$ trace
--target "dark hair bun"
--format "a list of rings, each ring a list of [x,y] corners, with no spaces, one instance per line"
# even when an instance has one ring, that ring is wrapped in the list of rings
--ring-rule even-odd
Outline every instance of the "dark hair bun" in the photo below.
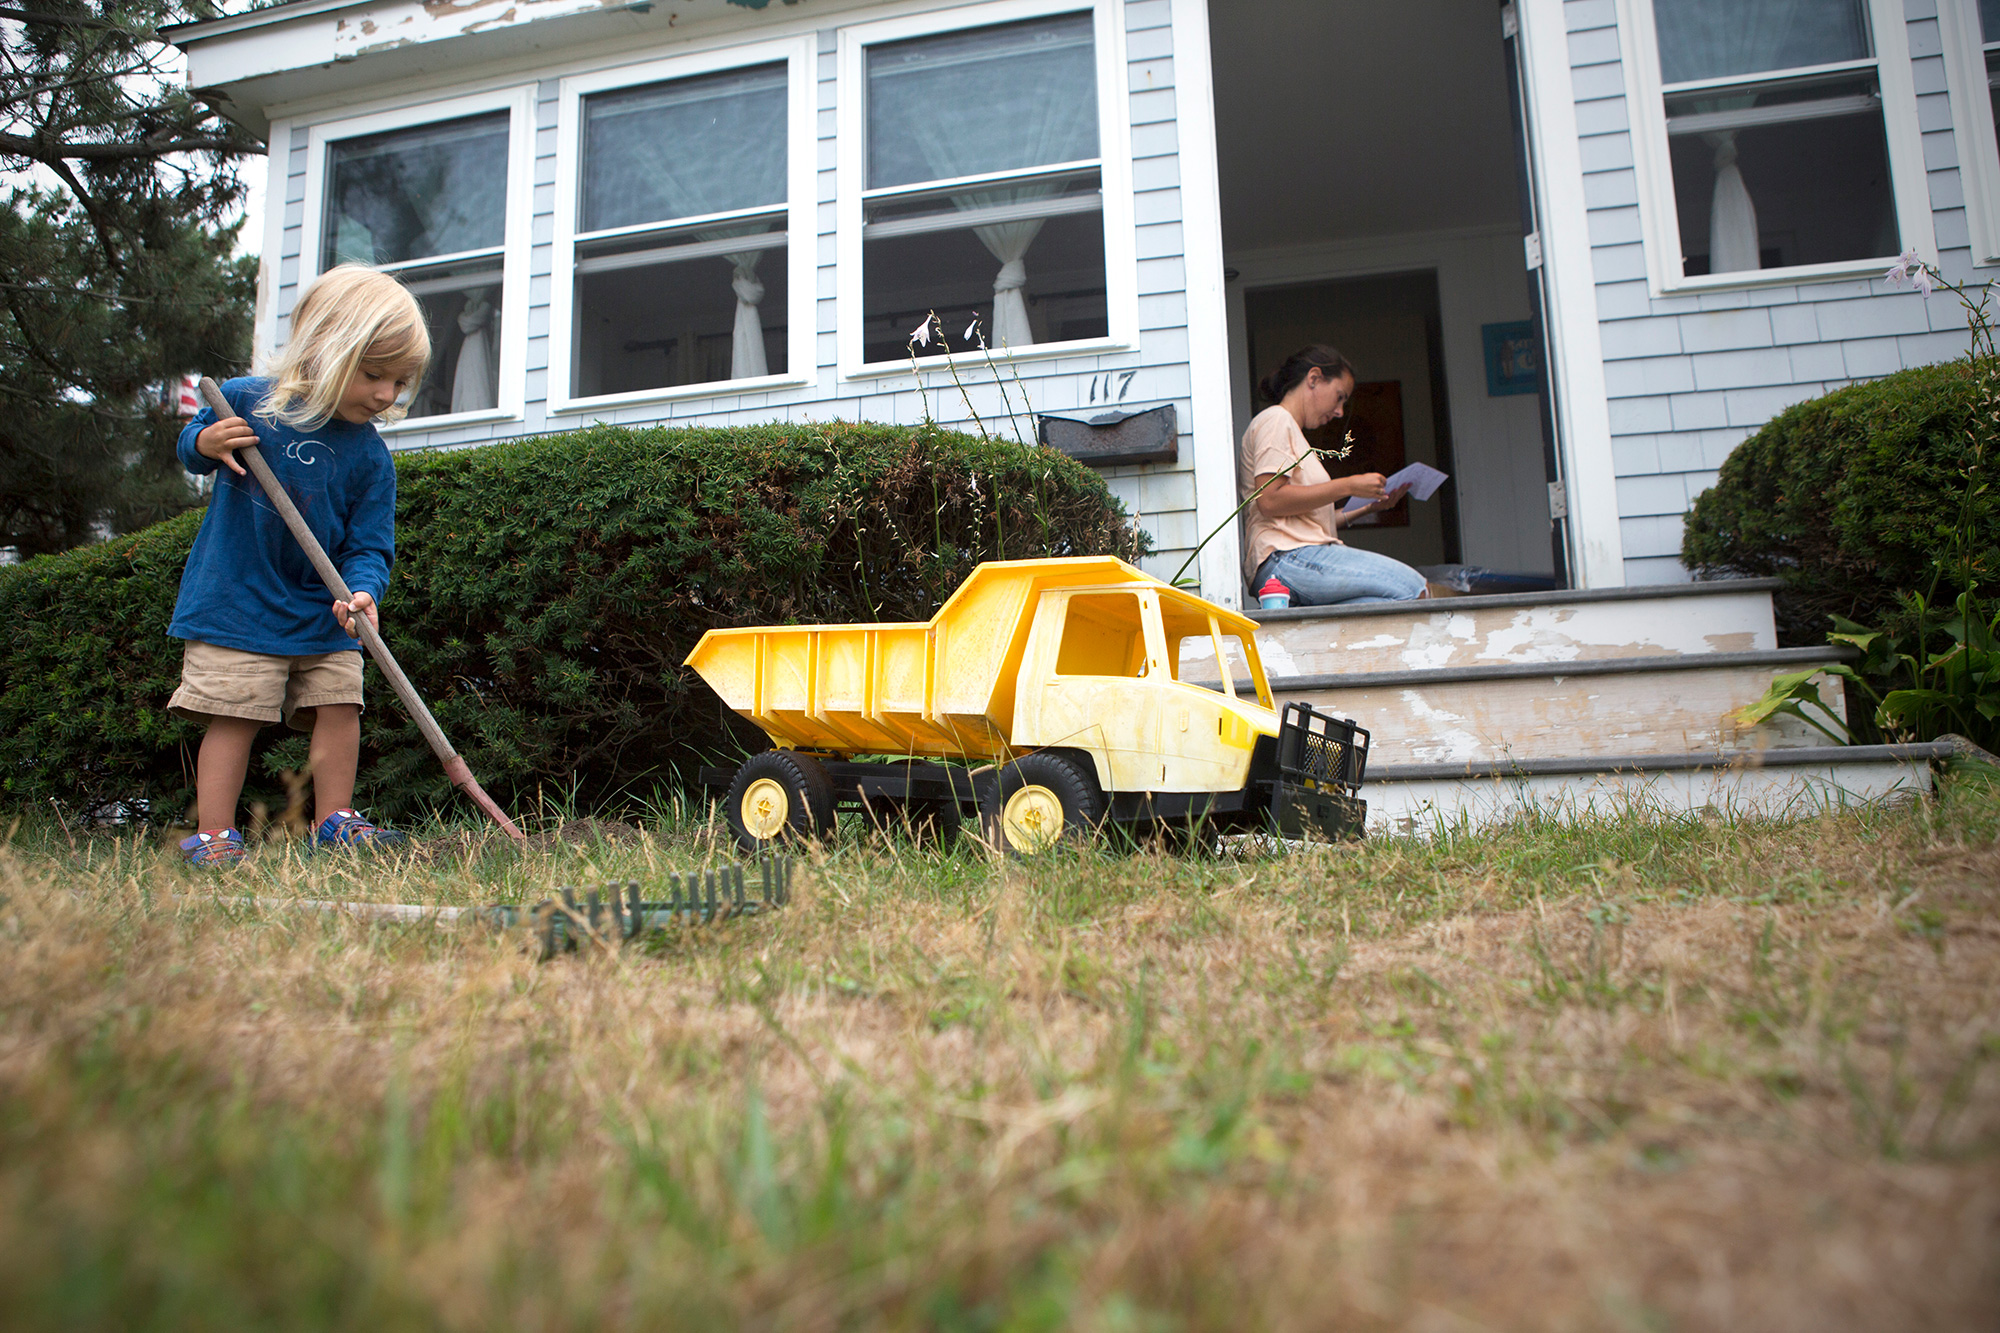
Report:
[[[1319,369],[1327,379],[1336,379],[1343,375],[1354,377],[1353,365],[1337,350],[1327,345],[1315,344],[1301,349],[1290,356],[1279,367],[1260,381],[1259,389],[1264,398],[1271,403],[1278,403],[1295,387],[1304,381],[1313,369]]]

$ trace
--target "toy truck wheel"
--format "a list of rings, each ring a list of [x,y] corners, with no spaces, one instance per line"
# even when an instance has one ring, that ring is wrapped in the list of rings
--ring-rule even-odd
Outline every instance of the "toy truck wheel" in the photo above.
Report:
[[[781,841],[816,838],[831,831],[833,820],[833,794],[831,782],[821,762],[813,756],[787,750],[772,750],[751,757],[738,769],[725,800],[725,812],[740,850],[755,854]]]
[[[1082,841],[1094,837],[1106,814],[1106,801],[1089,765],[1061,752],[1043,751],[1022,757],[1001,769],[987,808],[982,811],[988,839],[1010,855],[1024,856],[1037,854],[1063,841]]]

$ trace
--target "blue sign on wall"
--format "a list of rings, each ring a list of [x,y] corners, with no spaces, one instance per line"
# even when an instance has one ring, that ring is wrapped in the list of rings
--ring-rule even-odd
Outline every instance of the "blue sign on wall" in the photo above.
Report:
[[[1503,396],[1536,393],[1540,385],[1541,349],[1531,321],[1519,321],[1482,325],[1488,395]]]

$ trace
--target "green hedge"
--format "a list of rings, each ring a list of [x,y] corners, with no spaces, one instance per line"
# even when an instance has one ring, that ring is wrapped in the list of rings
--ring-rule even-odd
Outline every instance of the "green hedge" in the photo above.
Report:
[[[686,775],[690,762],[756,744],[759,734],[733,717],[681,661],[707,628],[750,624],[925,619],[980,560],[1110,552],[1136,559],[1145,541],[1094,472],[1049,450],[996,443],[929,429],[834,423],[737,429],[594,429],[473,449],[399,455],[398,563],[382,609],[386,638],[455,745],[496,799],[515,804],[542,790],[596,809]],[[179,814],[189,796],[198,727],[169,717],[162,706],[178,680],[180,644],[165,635],[183,564],[201,515],[193,514],[100,545],[0,570],[0,620],[11,626],[0,675],[0,802],[84,810],[143,796],[163,815]],[[453,800],[441,770],[379,676],[371,670],[360,800],[390,819]],[[269,727],[252,783],[274,793],[276,769],[303,765],[304,743]]]
[[[1956,559],[1965,470],[1972,459],[1972,427],[1982,405],[1976,370],[1964,361],[1907,370],[1873,382],[1848,387],[1782,412],[1728,456],[1716,485],[1696,500],[1686,522],[1681,560],[1703,575],[1777,576],[1787,585],[1777,599],[1781,643],[1822,645],[1834,612],[1871,625],[1895,618],[1897,593],[1930,589],[1939,557]],[[1993,552],[2000,549],[2000,494],[1989,489],[1975,497],[1973,539],[1981,586],[1994,590]],[[1939,586],[1947,602],[1962,584],[1953,571]]]

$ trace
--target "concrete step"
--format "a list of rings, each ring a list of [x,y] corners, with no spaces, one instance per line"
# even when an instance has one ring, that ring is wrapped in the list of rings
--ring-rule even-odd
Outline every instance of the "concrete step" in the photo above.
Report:
[[[1954,752],[1949,742],[1908,745],[1777,748],[1761,752],[1567,757],[1501,763],[1370,765],[1361,794],[1368,801],[1368,833],[1428,836],[1459,828],[1478,828],[1532,812],[1538,817],[1569,820],[1629,813],[1668,814],[1707,811],[1736,816],[1797,817],[1878,801],[1908,798],[1932,790],[1932,765]]]
[[[1450,598],[1417,602],[1252,613],[1261,626],[1256,639],[1268,673],[1274,677],[1763,651],[1777,647],[1770,593],[1781,585],[1775,580],[1737,580],[1658,587]],[[1213,676],[1213,651],[1206,643],[1190,641],[1183,658],[1183,676]]]
[[[1301,700],[1354,721],[1371,732],[1370,771],[1377,765],[1456,764],[1570,757],[1742,752],[1823,745],[1825,735],[1787,716],[1744,730],[1728,715],[1763,695],[1774,675],[1844,660],[1852,651],[1830,648],[1639,657],[1277,678],[1270,683],[1278,703]],[[1838,711],[1838,691],[1821,690]]]

